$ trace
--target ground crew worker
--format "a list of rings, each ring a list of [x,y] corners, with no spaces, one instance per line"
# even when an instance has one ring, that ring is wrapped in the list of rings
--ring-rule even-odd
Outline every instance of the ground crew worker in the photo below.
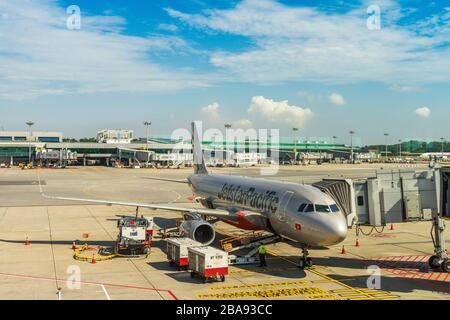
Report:
[[[266,259],[266,246],[262,243],[260,243],[260,245],[258,249],[260,264],[259,266],[261,267],[265,267],[267,266]]]

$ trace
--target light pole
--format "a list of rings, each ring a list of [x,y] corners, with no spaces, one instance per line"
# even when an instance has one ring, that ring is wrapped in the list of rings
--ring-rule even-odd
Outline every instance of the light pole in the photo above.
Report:
[[[227,131],[231,129],[232,127],[233,126],[229,123],[225,123],[224,125],[225,129],[224,146],[224,148],[226,155],[226,160],[228,165],[230,159],[229,159],[231,155],[229,155],[228,148],[229,148],[228,143],[228,136]],[[235,148],[233,148],[233,151],[235,151]],[[234,144],[234,141],[233,142]]]
[[[149,150],[149,127],[151,126],[152,122],[146,121],[145,120],[144,124],[146,128],[146,145],[147,157],[147,161],[146,165],[148,168],[150,155]]]
[[[388,147],[387,143],[388,145],[388,139],[389,133],[384,133],[385,138],[386,136],[385,141],[385,162],[387,162],[387,157]]]
[[[28,125],[29,129],[29,139],[28,137],[29,145],[29,165],[31,162],[31,137],[32,139],[31,134],[31,128],[34,124],[34,122],[29,121],[25,123],[27,124],[25,125]]]
[[[351,155],[350,157],[351,163],[354,163],[354,158],[353,143],[353,136],[355,132],[352,130],[349,132],[350,136],[351,151]]]
[[[300,131],[299,130],[298,128],[294,127],[293,129],[292,127],[293,135],[293,140],[294,148],[294,152],[296,152],[296,132]]]
[[[149,127],[150,127],[152,123],[147,121],[145,121],[144,124],[146,127],[146,148],[148,152],[149,149]]]
[[[335,141],[337,138],[337,136],[333,136],[332,139],[332,143],[334,147]]]
[[[443,158],[444,154],[444,137],[442,137],[440,138],[441,142],[441,159]]]
[[[400,162],[402,159],[402,140],[400,139],[398,140],[399,144],[399,152]]]
[[[293,141],[294,149],[293,147],[294,157],[294,164],[297,160],[296,153],[297,150],[296,149],[296,131],[297,133],[299,129],[297,127],[293,127],[295,128],[292,128],[293,134]]]

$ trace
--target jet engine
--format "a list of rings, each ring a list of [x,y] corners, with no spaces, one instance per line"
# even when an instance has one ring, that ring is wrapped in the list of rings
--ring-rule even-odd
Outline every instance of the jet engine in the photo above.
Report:
[[[215,231],[212,225],[204,220],[200,219],[196,220],[186,220],[180,225],[179,229],[182,236],[188,237],[205,245],[209,245],[214,241],[215,237]]]

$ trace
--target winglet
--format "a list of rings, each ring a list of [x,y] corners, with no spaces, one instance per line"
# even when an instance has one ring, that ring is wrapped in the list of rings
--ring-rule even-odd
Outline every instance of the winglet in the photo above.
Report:
[[[199,124],[199,122],[192,122],[192,149],[193,155],[194,169],[194,173],[197,174],[208,174],[208,173],[204,159],[203,155],[202,146],[201,140],[199,139],[198,130],[197,124]],[[201,127],[201,122],[200,125]]]

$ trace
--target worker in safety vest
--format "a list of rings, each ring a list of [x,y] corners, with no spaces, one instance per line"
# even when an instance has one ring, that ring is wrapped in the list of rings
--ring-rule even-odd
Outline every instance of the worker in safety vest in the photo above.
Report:
[[[266,259],[266,246],[262,243],[260,243],[260,245],[258,249],[260,264],[259,266],[261,267],[265,267],[267,266]]]

